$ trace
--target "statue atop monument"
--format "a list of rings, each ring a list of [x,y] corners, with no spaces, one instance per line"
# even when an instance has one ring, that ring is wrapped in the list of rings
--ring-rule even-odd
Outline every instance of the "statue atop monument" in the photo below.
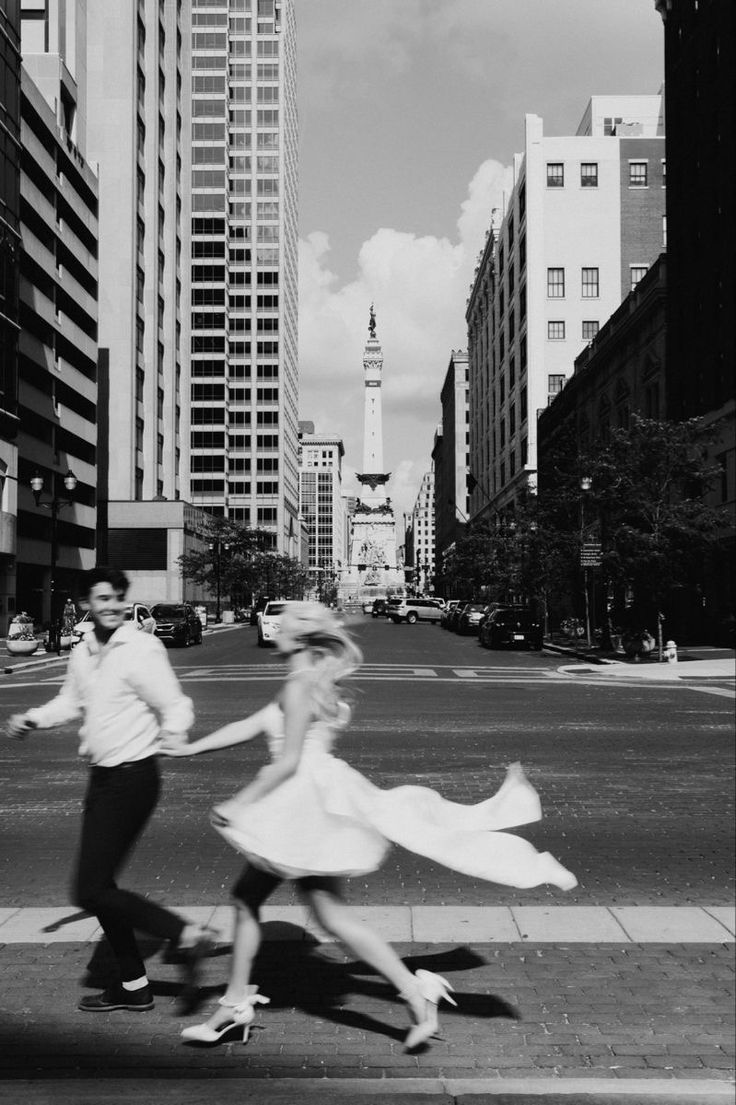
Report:
[[[373,302],[370,307],[369,330],[369,335],[371,339],[376,339],[376,319]]]

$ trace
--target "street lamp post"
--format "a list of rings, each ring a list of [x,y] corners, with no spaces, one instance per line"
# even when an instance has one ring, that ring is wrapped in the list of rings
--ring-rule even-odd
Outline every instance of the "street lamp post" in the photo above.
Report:
[[[209,543],[209,549],[212,554],[216,580],[216,602],[215,620],[218,624],[221,619],[221,562],[223,554],[229,551],[230,545],[219,538]]]
[[[70,497],[62,498],[56,496],[52,478],[52,498],[47,502],[40,501],[44,486],[44,478],[37,470],[29,481],[37,507],[43,507],[49,510],[51,522],[49,601],[49,647],[59,654],[61,650],[61,631],[60,620],[54,617],[54,605],[58,551],[57,523],[59,510],[65,507],[74,505]],[[64,486],[70,496],[75,489],[78,481],[72,470],[68,469],[63,479]]]
[[[580,500],[580,524],[581,532],[580,539],[583,574],[586,646],[591,648],[591,632],[588,575],[588,564],[583,547],[585,542],[585,500],[592,488],[592,478],[584,474],[580,480],[581,495]]]

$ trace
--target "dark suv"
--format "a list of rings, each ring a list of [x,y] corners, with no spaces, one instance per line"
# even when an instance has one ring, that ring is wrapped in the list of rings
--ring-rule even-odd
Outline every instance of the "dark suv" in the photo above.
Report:
[[[373,602],[371,614],[373,618],[388,616],[388,599],[384,598],[376,598]]]
[[[543,627],[541,622],[527,607],[501,607],[491,612],[481,624],[479,634],[480,643],[485,647],[491,649],[508,647],[541,650],[543,641]]]
[[[192,643],[199,646],[202,642],[203,629],[201,620],[188,603],[157,603],[150,609],[155,621],[154,635],[158,637],[165,643],[181,647],[185,647]]]

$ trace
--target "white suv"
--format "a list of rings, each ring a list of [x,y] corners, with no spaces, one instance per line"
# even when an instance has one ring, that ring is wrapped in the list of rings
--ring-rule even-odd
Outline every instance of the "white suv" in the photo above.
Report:
[[[263,647],[274,643],[280,629],[281,617],[289,603],[288,599],[287,600],[268,601],[263,609],[258,615],[258,646]]]
[[[390,618],[396,625],[403,621],[413,625],[416,621],[440,622],[444,606],[443,600],[437,599],[415,598],[405,598],[397,607],[391,606],[389,612]]]

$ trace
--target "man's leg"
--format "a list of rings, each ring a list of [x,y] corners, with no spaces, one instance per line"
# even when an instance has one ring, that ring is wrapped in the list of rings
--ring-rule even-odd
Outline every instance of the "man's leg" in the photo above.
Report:
[[[154,758],[112,768],[92,768],[83,817],[81,841],[73,892],[74,902],[97,916],[118,963],[124,991],[137,995],[129,1001],[117,1002],[117,1007],[151,1007],[144,964],[135,939],[135,928],[177,944],[185,927],[184,920],[157,904],[117,886],[116,877],[156,806],[160,788],[158,770]]]

